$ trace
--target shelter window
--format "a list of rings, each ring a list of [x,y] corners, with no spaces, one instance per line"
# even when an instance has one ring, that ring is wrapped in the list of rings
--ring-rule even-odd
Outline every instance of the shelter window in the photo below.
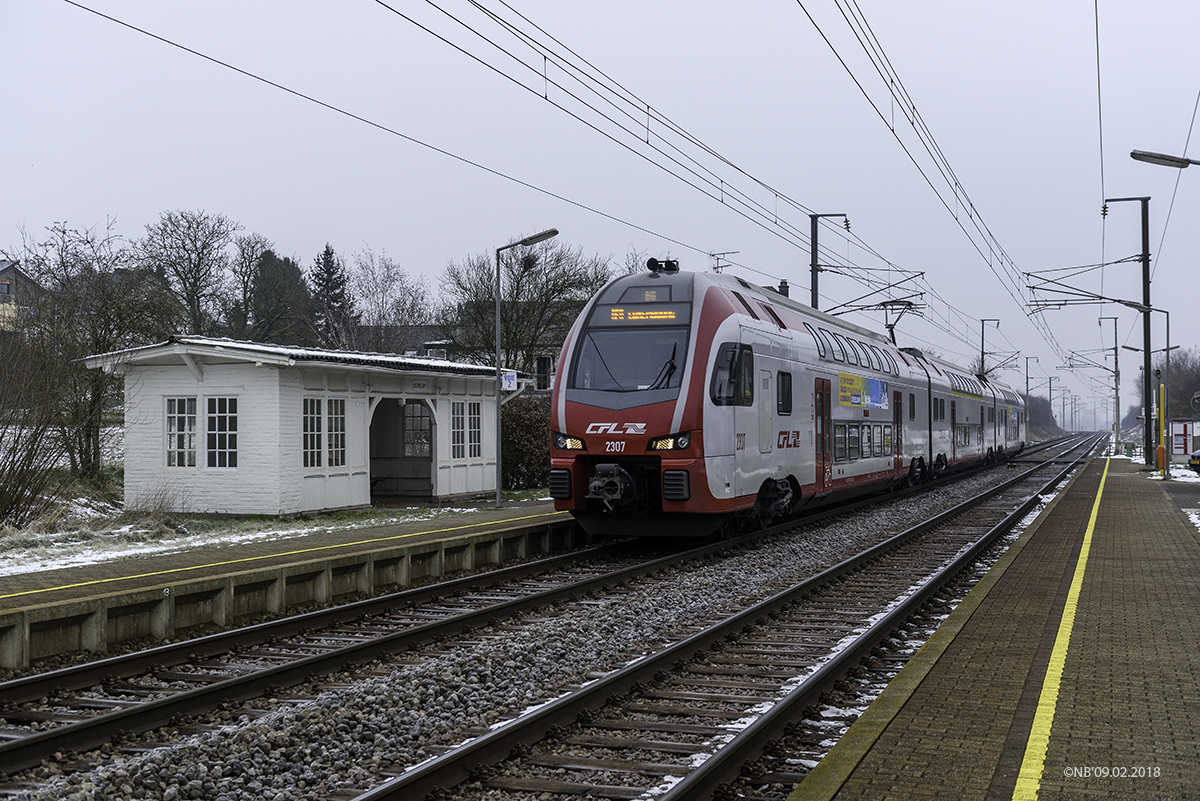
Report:
[[[197,399],[193,397],[166,398],[166,455],[168,467],[196,467],[196,427]]]
[[[452,409],[451,420],[452,448],[451,457],[457,459],[466,458],[466,425],[465,421],[466,403],[462,402],[453,402],[451,405]]]
[[[318,398],[311,398],[305,397],[303,401],[303,463],[306,468],[322,466],[322,401]]]
[[[346,465],[346,429],[345,414],[346,400],[341,398],[327,400],[328,436],[328,467],[339,467]]]
[[[207,402],[206,438],[207,466],[211,468],[236,468],[238,464],[238,399],[234,397],[208,397]]]
[[[481,455],[481,404],[478,402],[469,402],[468,407],[468,450],[470,458],[479,458]]]
[[[431,440],[432,420],[428,407],[419,402],[409,402],[404,405],[404,456],[411,458],[429,458],[431,454]]]

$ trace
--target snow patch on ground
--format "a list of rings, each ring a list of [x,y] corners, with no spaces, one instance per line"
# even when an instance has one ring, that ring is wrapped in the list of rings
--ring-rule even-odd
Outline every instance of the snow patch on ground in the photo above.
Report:
[[[202,547],[230,545],[267,540],[282,541],[314,533],[371,528],[405,522],[421,522],[476,512],[473,508],[443,507],[437,508],[409,507],[354,522],[342,521],[335,524],[324,522],[299,523],[295,521],[265,522],[260,530],[244,530],[232,522],[229,530],[191,533],[180,525],[172,534],[149,530],[134,523],[102,531],[74,530],[35,534],[17,531],[0,531],[0,576],[22,574],[117,560],[181,552]],[[69,503],[74,519],[81,520],[111,518],[121,511],[110,505],[82,499]]]

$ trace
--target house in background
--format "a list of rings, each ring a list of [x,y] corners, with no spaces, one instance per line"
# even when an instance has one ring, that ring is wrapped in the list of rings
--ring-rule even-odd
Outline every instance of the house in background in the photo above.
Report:
[[[123,374],[125,387],[125,504],[129,509],[161,507],[190,512],[237,514],[294,514],[367,506],[373,501],[404,497],[446,499],[496,491],[494,367],[384,354],[323,350],[176,334],[164,343],[88,357],[87,367]]]
[[[0,331],[15,331],[22,316],[20,311],[28,306],[21,301],[29,299],[37,284],[19,269],[18,262],[0,259]]]

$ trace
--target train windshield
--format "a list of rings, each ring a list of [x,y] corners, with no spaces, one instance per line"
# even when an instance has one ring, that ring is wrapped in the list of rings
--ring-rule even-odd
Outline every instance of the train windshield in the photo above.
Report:
[[[593,328],[584,329],[570,376],[570,388],[618,392],[629,392],[677,388],[681,385],[687,352],[689,328],[684,327],[626,328]]]

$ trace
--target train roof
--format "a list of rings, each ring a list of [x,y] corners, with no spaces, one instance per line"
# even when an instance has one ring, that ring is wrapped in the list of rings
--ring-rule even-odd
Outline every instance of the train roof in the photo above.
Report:
[[[803,315],[811,320],[899,350],[908,356],[917,357],[929,364],[935,365],[939,371],[969,381],[981,381],[1011,401],[1019,403],[1020,397],[1011,386],[998,379],[976,376],[964,367],[937,356],[932,356],[917,348],[898,346],[892,343],[891,338],[877,331],[813,308],[779,292],[775,287],[755,285],[735,275],[724,273],[678,272],[648,272],[629,275],[612,281],[599,295],[606,295],[620,287],[621,291],[630,284],[650,280],[661,286],[670,285],[676,299],[691,298],[698,293],[697,283],[714,285],[754,296]]]

